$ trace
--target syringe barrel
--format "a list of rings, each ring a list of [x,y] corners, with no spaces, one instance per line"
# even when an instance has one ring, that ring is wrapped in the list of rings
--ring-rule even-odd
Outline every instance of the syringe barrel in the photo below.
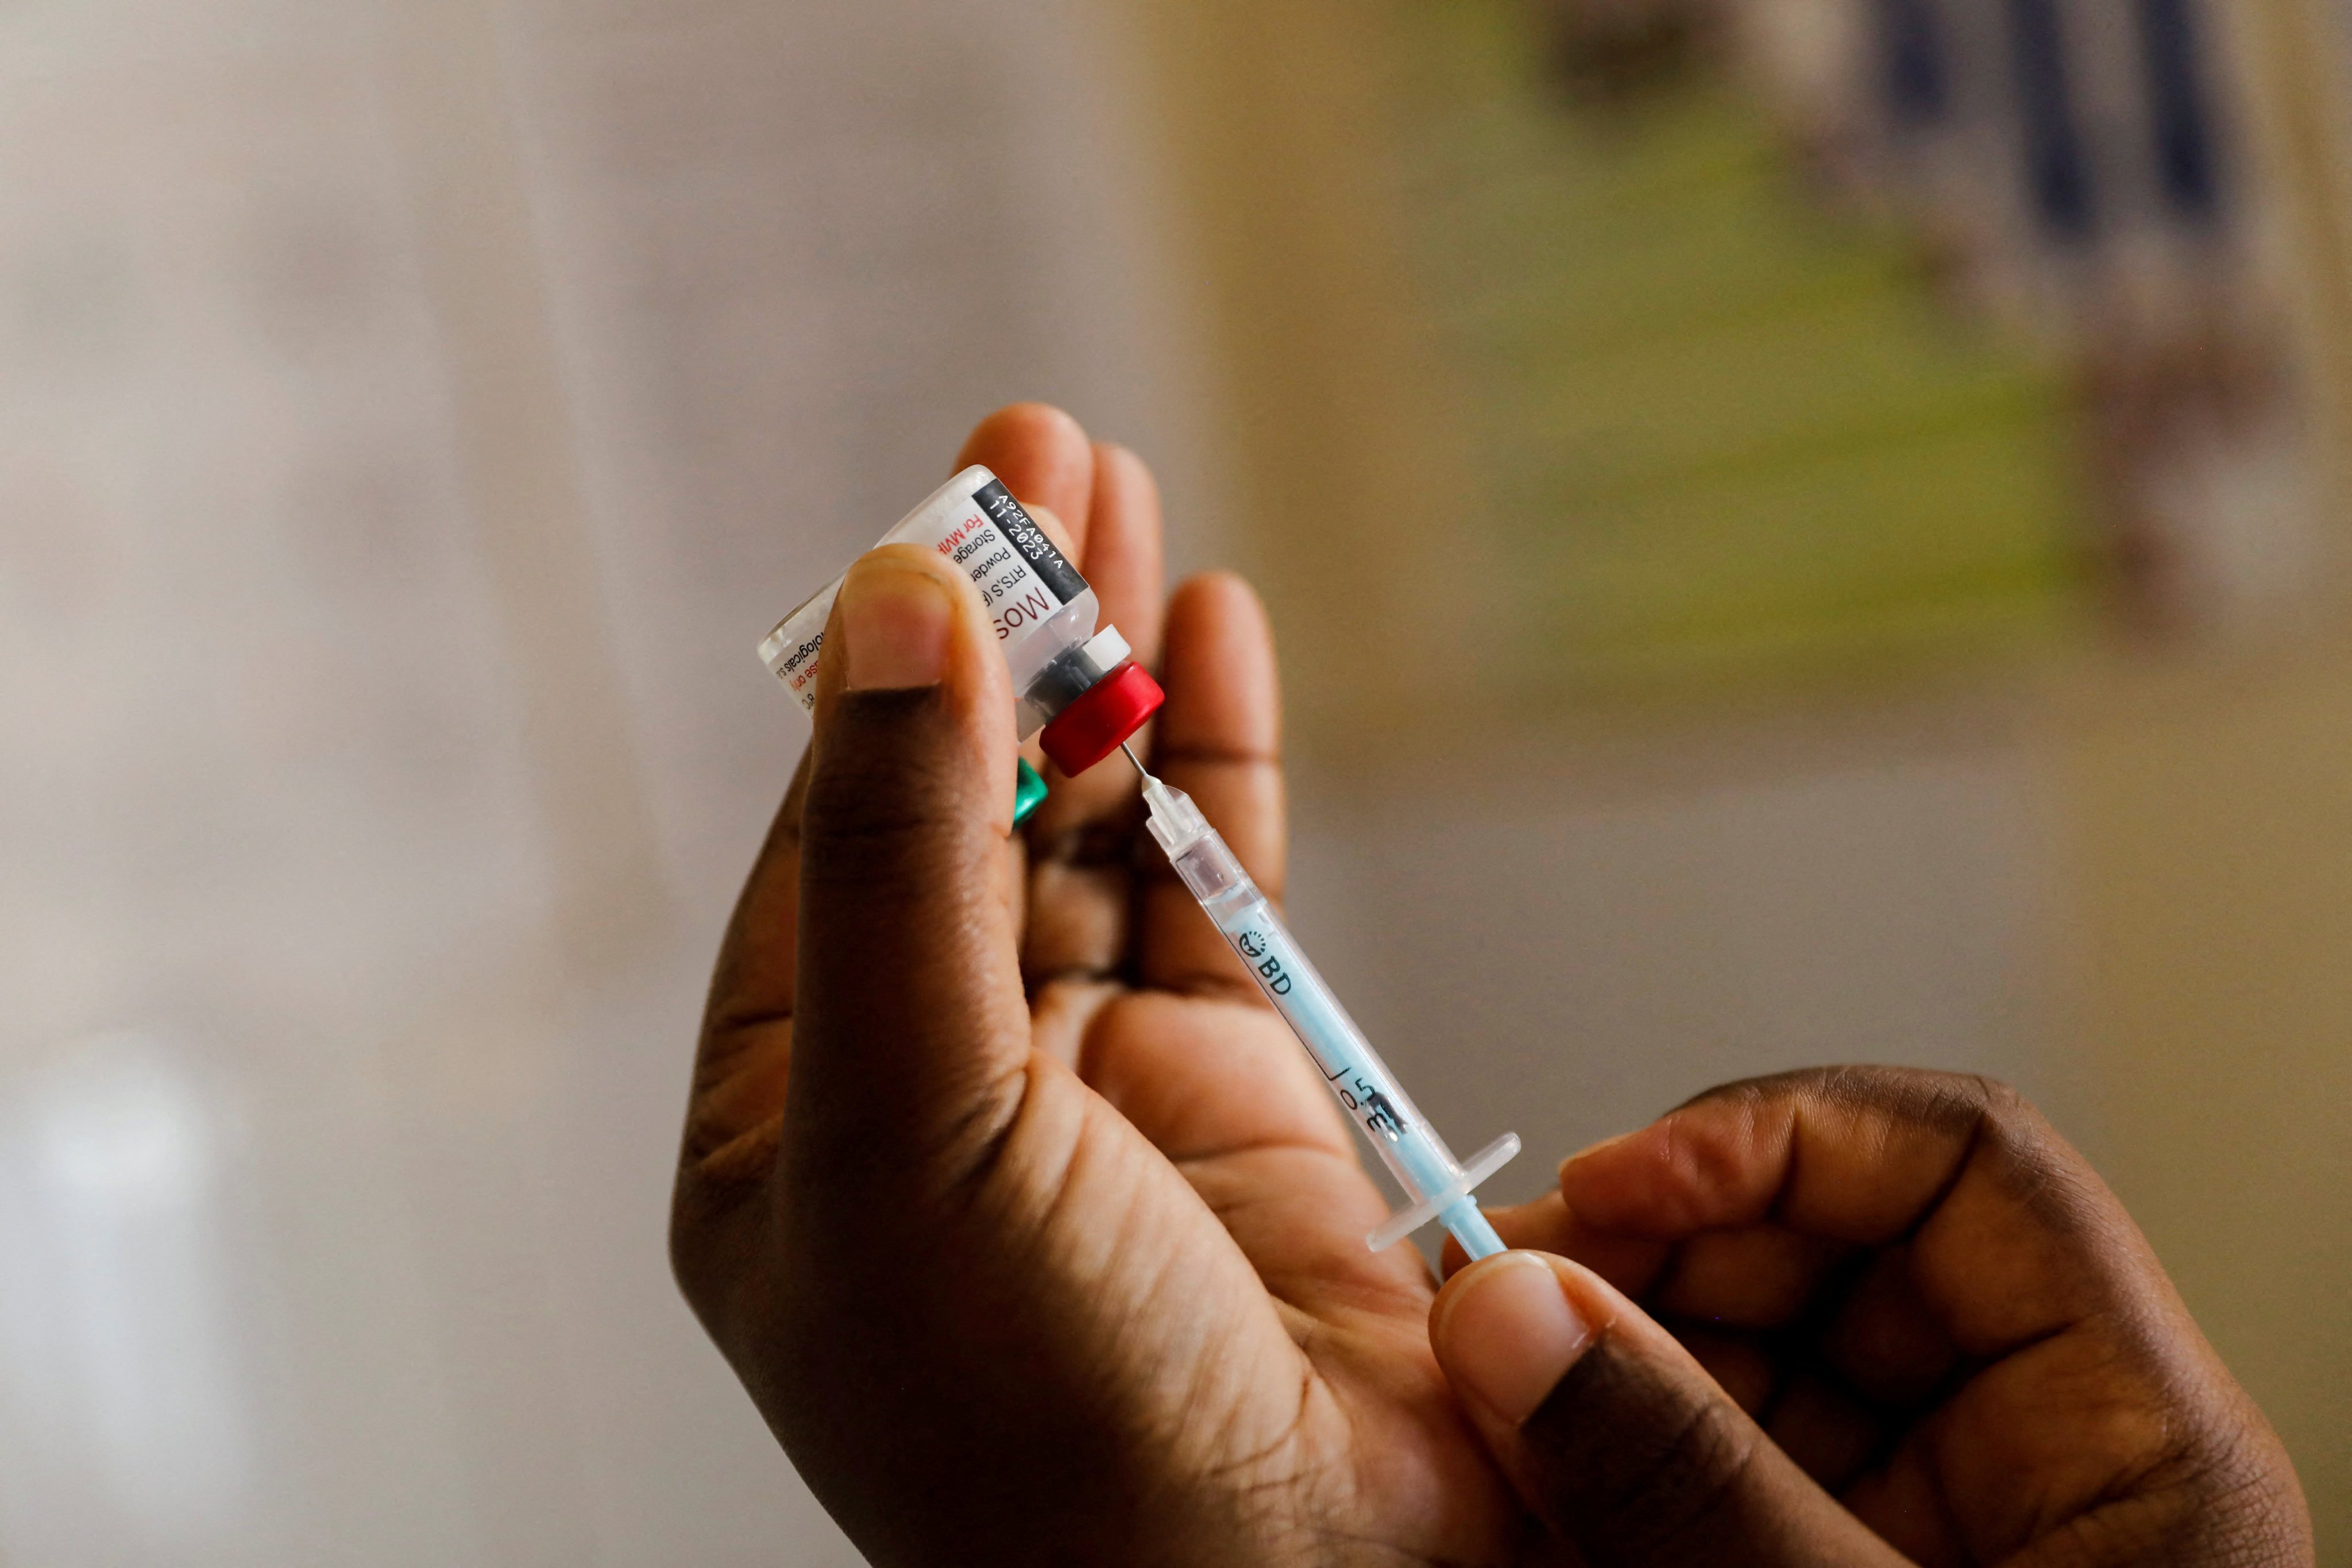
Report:
[[[1180,876],[1244,961],[1262,992],[1289,1024],[1343,1109],[1406,1193],[1416,1202],[1460,1182],[1463,1169],[1442,1137],[1422,1115],[1222,838],[1212,830],[1206,830],[1171,858]]]

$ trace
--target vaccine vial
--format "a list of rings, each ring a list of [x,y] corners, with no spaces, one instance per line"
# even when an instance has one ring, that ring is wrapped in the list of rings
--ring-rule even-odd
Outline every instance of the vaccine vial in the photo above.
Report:
[[[1018,733],[1023,740],[1038,734],[1045,752],[1065,774],[1076,775],[1103,760],[1144,724],[1164,701],[1161,690],[1115,626],[1098,625],[1100,605],[1093,589],[991,470],[977,464],[959,473],[882,537],[877,544],[902,543],[935,550],[962,570],[982,597],[1012,675]],[[826,622],[843,581],[838,576],[784,618],[760,645],[761,658],[806,709],[813,710]]]

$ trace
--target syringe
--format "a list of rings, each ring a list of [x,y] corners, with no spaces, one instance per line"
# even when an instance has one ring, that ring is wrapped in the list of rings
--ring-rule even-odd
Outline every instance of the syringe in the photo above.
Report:
[[[1237,858],[1187,795],[1151,775],[1129,747],[1121,746],[1142,777],[1150,832],[1204,911],[1242,957],[1260,988],[1295,1033],[1348,1114],[1407,1194],[1408,1205],[1366,1237],[1371,1250],[1383,1250],[1436,1217],[1475,1260],[1506,1249],[1471,1196],[1472,1190],[1519,1152],[1518,1136],[1507,1132],[1464,1165],[1428,1123],[1311,963]]]

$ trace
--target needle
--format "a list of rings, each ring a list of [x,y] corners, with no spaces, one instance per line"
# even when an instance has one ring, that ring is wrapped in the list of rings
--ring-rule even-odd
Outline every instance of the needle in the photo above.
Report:
[[[1151,776],[1133,751],[1130,744],[1121,741],[1119,749],[1124,752],[1139,775],[1147,779]]]

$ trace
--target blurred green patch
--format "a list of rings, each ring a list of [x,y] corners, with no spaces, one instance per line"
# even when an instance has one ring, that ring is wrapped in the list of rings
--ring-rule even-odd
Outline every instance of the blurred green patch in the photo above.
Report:
[[[1898,226],[1830,209],[1808,190],[1789,140],[1696,39],[1644,34],[1616,53],[1557,49],[1522,0],[1400,0],[1399,149],[1409,256],[1426,300],[1454,406],[1485,492],[1465,555],[1507,567],[1479,586],[1494,615],[1485,651],[1506,679],[1555,695],[1603,695],[1879,673],[1927,662],[2016,658],[2052,645],[2087,616],[2083,498],[2070,452],[2071,408],[2058,368],[1990,325],[1963,320],[1937,297],[1918,244]]]

